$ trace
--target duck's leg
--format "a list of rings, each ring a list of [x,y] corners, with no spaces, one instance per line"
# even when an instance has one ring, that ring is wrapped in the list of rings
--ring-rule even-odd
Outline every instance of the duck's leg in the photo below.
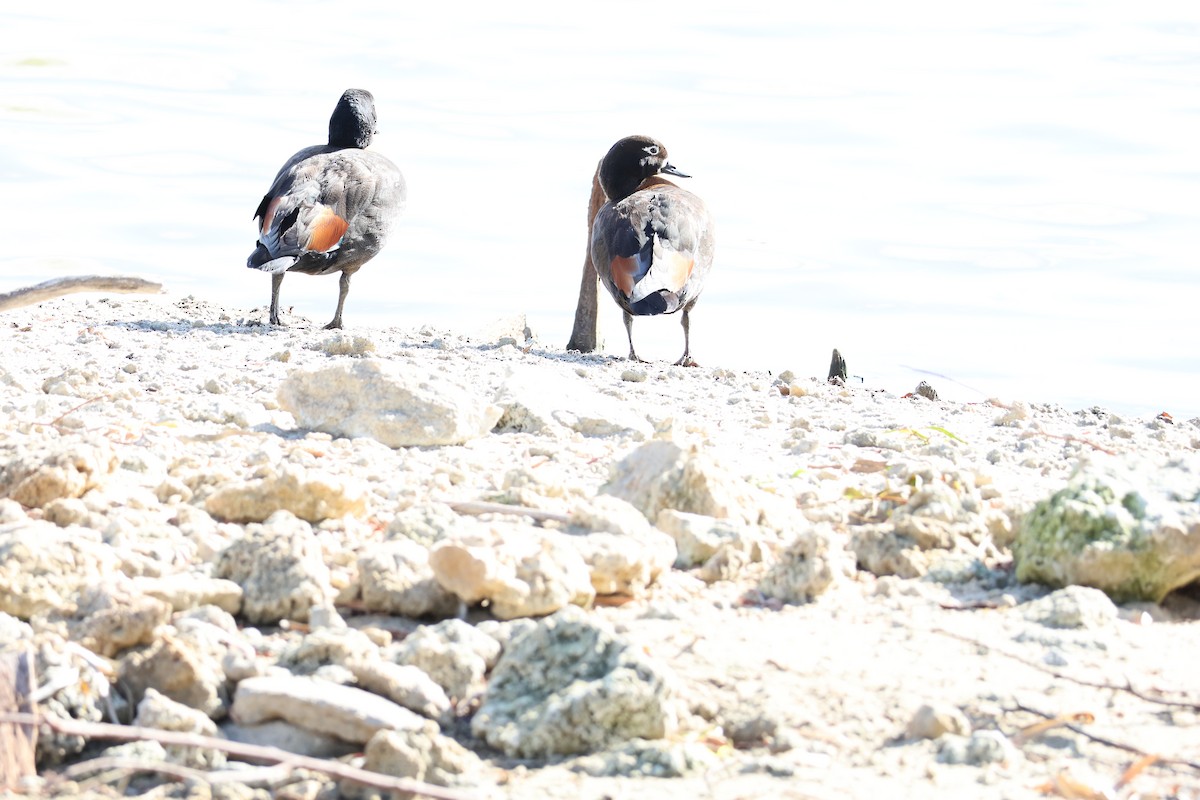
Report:
[[[696,367],[700,365],[690,357],[690,346],[689,337],[690,319],[689,315],[693,303],[685,306],[682,312],[681,324],[683,329],[685,341],[685,348],[683,354],[674,365],[683,366]]]
[[[629,312],[623,311],[623,319],[629,342],[630,348],[628,360],[636,362],[640,362],[644,363],[637,355],[634,349],[632,338],[632,324],[633,320],[632,316]]]
[[[327,329],[342,329],[342,314],[345,301],[348,294],[351,276],[352,272],[342,271],[339,281],[339,296],[335,315],[332,321],[324,327]]]
[[[271,301],[269,315],[270,324],[278,326],[282,325],[279,314],[279,298],[282,281],[285,273],[283,272],[272,273],[271,280]]]

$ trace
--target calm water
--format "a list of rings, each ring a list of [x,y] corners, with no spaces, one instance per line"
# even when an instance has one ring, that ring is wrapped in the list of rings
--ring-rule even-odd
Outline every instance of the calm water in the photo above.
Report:
[[[784,17],[776,2],[703,12],[690,4],[619,4],[608,18],[574,15],[574,4],[403,4],[379,0],[340,5],[218,0],[203,6],[159,3],[132,21],[101,4],[71,3],[0,12],[0,210],[4,235],[0,292],[57,274],[128,273],[160,280],[171,290],[247,309],[268,302],[269,279],[242,266],[254,240],[251,216],[277,167],[296,149],[323,141],[328,115],[343,88],[360,85],[376,94],[382,132],[375,147],[402,166],[411,198],[398,236],[354,281],[346,312],[349,326],[427,324],[466,330],[492,317],[523,311],[540,339],[561,346],[568,338],[584,247],[587,191],[594,164],[616,138],[639,131],[662,139],[718,219],[717,265],[693,318],[693,352],[703,364],[824,375],[834,346],[868,385],[908,392],[930,370],[941,395],[969,401],[995,396],[1188,417],[1200,415],[1200,271],[1200,7],[1194,3],[1012,2],[983,14],[960,2],[799,4]],[[283,302],[322,324],[333,314],[337,279],[288,276]],[[683,346],[677,317],[635,323],[639,354],[674,361]],[[618,311],[603,297],[602,333],[614,354],[627,350]]]

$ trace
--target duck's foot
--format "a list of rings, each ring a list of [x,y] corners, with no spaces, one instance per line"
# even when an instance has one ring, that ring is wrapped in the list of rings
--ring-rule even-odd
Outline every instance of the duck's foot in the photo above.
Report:
[[[699,363],[694,360],[691,356],[686,354],[674,363],[675,366],[692,367],[700,367]]]

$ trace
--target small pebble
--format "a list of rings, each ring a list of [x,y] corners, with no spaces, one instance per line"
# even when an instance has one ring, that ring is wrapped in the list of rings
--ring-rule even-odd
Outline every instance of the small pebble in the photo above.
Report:
[[[621,375],[621,381],[634,382],[638,383],[646,381],[647,377],[647,373],[645,370],[638,368],[628,368],[623,371]]]

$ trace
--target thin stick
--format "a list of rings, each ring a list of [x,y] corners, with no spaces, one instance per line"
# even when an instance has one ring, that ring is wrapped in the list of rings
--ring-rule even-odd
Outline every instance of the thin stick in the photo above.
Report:
[[[482,501],[459,501],[447,503],[455,512],[461,514],[480,515],[489,513],[527,516],[539,522],[552,521],[569,524],[571,520],[571,515],[529,507]]]
[[[113,276],[84,276],[58,278],[7,293],[0,294],[0,312],[34,304],[69,294],[83,292],[142,293],[160,293],[163,289],[161,284],[133,277]]]
[[[1070,681],[1079,685],[1108,690],[1126,692],[1144,701],[1172,707],[1186,708],[1200,711],[1200,702],[1177,701],[1148,695],[1135,689],[1127,677],[1125,686],[1099,681],[1088,681],[1048,667],[1040,663],[1003,650],[981,641],[940,628],[933,628],[932,632],[944,635],[975,646],[986,649],[1057,678]]]
[[[1148,758],[1152,756],[1160,763],[1182,765],[1200,772],[1200,762],[1183,759],[1165,757],[1157,754],[1152,754],[1128,744],[1090,733],[1074,724],[1064,723],[1062,726],[1094,742],[1131,753],[1143,758]],[[1065,719],[1017,702],[1016,710],[1024,711],[1047,719],[1058,720]]]
[[[197,734],[177,732],[144,727],[87,722],[53,716],[22,713],[2,713],[0,723],[29,724],[44,724],[59,733],[93,739],[134,740],[155,740],[162,744],[214,749],[242,758],[285,764],[297,769],[304,769],[325,774],[331,777],[385,790],[405,792],[441,800],[478,800],[478,795],[468,791],[445,788],[410,779],[393,777],[365,770],[337,761],[298,755],[278,748],[240,743]]]
[[[67,779],[76,781],[86,775],[111,771],[130,772],[156,772],[179,781],[190,780],[198,780],[207,781],[208,775],[203,771],[167,762],[143,758],[99,757],[75,764],[61,770],[58,774]]]
[[[286,780],[294,770],[290,764],[284,763],[278,765],[243,768],[220,769],[209,772],[172,763],[141,758],[109,757],[100,757],[74,764],[59,771],[59,775],[75,782],[87,774],[111,771],[132,772],[156,772],[178,780],[190,780],[201,781],[211,785],[238,783],[249,785],[264,785]]]

